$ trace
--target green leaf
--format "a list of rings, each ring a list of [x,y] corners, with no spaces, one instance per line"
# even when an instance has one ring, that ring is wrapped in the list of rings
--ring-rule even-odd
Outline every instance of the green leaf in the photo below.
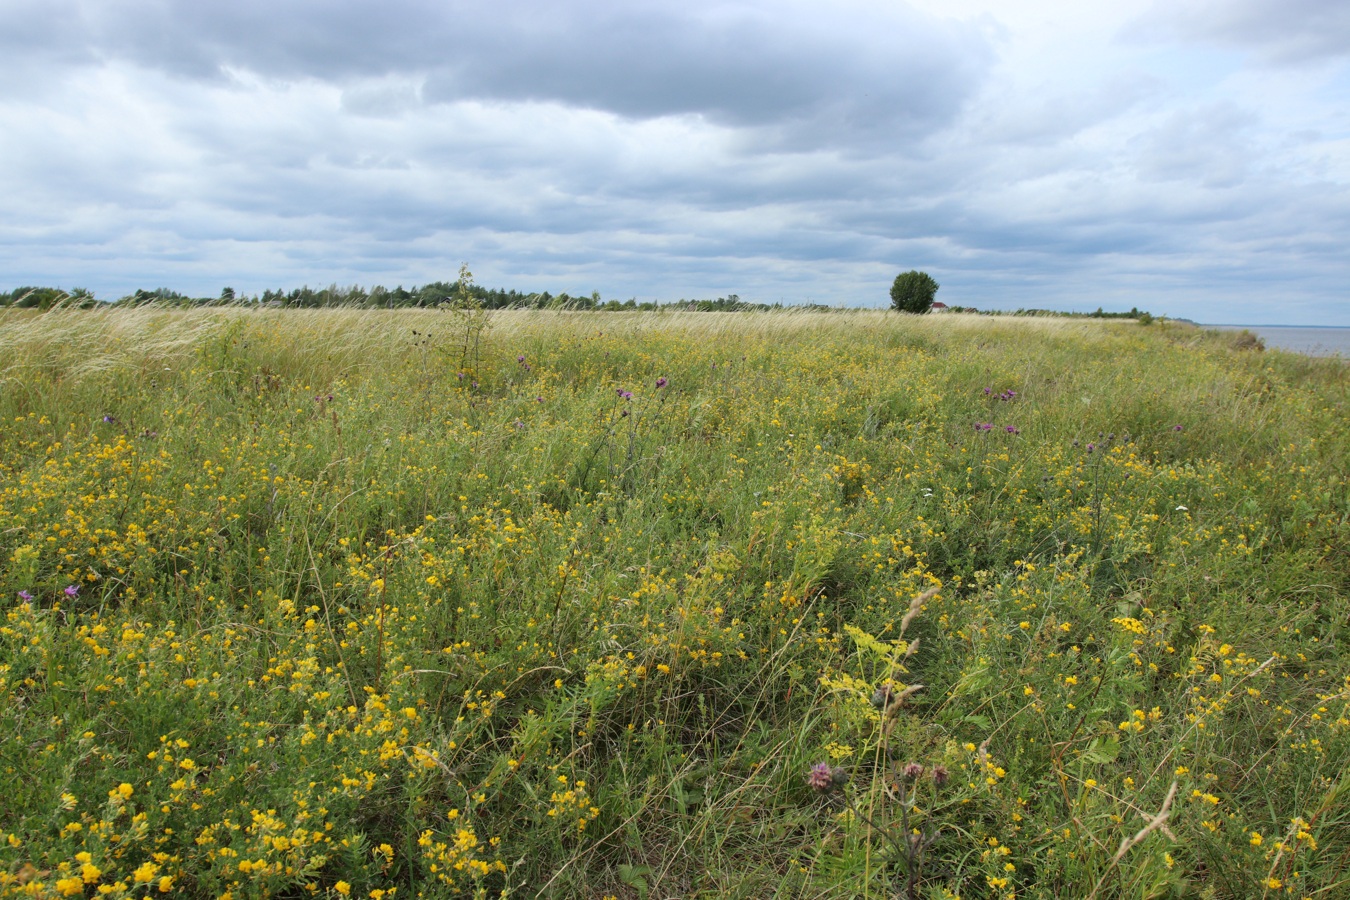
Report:
[[[649,887],[644,876],[651,873],[651,867],[643,865],[637,866],[625,864],[619,864],[618,869],[619,879],[625,884],[636,889],[640,900],[645,900]]]
[[[1114,737],[1096,738],[1083,753],[1081,759],[1084,763],[1095,764],[1101,764],[1113,762],[1117,759],[1120,753],[1120,742]]]

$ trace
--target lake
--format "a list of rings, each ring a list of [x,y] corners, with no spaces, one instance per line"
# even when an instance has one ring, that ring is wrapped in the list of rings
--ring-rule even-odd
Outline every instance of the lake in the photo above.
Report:
[[[1350,327],[1307,327],[1252,325],[1208,325],[1203,327],[1228,331],[1248,330],[1261,338],[1268,348],[1277,348],[1314,356],[1339,356],[1350,358]]]

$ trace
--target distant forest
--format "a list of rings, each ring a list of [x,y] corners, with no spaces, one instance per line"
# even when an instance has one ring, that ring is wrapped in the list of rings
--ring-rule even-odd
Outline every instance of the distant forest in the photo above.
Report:
[[[243,295],[226,286],[218,297],[192,297],[167,288],[141,289],[111,302],[99,301],[87,289],[25,286],[0,295],[0,306],[35,309],[155,306],[173,308],[189,308],[231,306],[293,308],[347,307],[366,308],[432,308],[453,307],[469,303],[485,309],[548,309],[590,311],[675,310],[721,312],[777,310],[787,308],[825,312],[839,311],[849,308],[816,304],[769,304],[744,301],[736,294],[710,299],[684,299],[669,302],[603,299],[598,291],[585,296],[488,288],[472,283],[438,281],[414,288],[375,286],[369,289],[358,286],[342,287],[335,284],[318,289],[307,286],[290,290],[267,290],[259,295]],[[1136,308],[1123,312],[1108,312],[1101,308],[1089,313],[1066,312],[1031,308],[1012,311],[982,310],[965,306],[951,306],[944,312],[991,315],[1136,319],[1147,325],[1155,317]]]
[[[784,305],[747,302],[735,294],[715,299],[680,300],[671,302],[603,300],[598,291],[587,296],[488,288],[472,283],[438,281],[422,286],[389,288],[378,285],[368,289],[356,285],[344,287],[335,284],[320,289],[307,286],[290,290],[267,290],[258,295],[239,294],[227,286],[218,297],[192,297],[167,288],[141,289],[109,303],[96,300],[90,291],[78,288],[68,291],[59,288],[26,286],[0,295],[0,306],[47,309],[57,306],[88,308],[103,305],[118,307],[147,305],[185,308],[231,306],[258,306],[295,308],[346,307],[369,308],[434,308],[471,302],[485,309],[546,309],[622,311],[627,310],[681,309],[703,311],[738,311],[782,309]],[[807,308],[824,310],[838,308],[808,303]]]

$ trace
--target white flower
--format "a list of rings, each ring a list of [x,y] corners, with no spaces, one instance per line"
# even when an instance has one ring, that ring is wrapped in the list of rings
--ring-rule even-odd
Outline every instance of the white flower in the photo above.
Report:
[[[1176,510],[1177,511],[1188,511],[1187,507],[1183,505],[1179,505],[1175,508]]]

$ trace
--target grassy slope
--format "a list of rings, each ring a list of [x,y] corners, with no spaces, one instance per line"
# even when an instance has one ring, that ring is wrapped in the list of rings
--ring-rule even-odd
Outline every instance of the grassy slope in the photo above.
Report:
[[[0,315],[0,842],[0,896],[185,891],[191,896],[499,892],[522,896],[885,896],[908,887],[896,822],[936,837],[911,885],[914,896],[1168,896],[1334,896],[1350,884],[1347,496],[1347,370],[1341,362],[1237,351],[1193,330],[1113,323],[849,314],[496,314],[484,322],[446,312],[119,311]],[[823,759],[852,775],[843,794],[814,796],[804,774]],[[927,687],[881,714],[867,701],[885,680]],[[952,773],[940,788],[925,776],[897,787],[896,767],[910,761]],[[1166,825],[1117,853],[1168,800]],[[917,594],[932,594],[900,639],[901,619]]]

